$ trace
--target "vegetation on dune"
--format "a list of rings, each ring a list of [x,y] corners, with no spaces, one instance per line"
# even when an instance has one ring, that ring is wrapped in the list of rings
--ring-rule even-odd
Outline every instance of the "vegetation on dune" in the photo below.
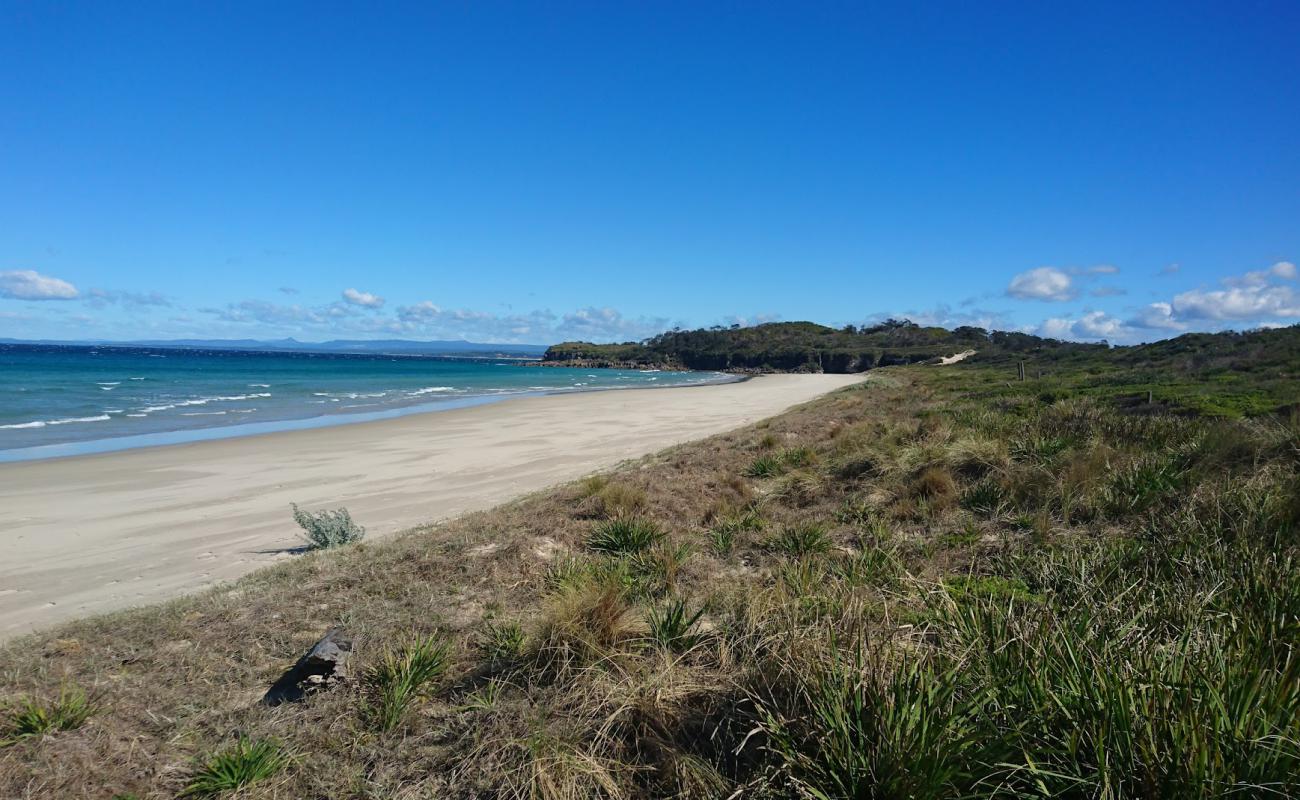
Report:
[[[994,346],[1002,349],[1095,347],[1040,339],[1019,334],[992,333],[969,326],[950,331],[939,327],[922,327],[908,321],[892,319],[874,326],[833,328],[809,322],[778,322],[754,326],[668,331],[639,343],[605,344],[566,342],[547,348],[543,363],[579,363],[597,366],[666,367],[703,370],[857,372],[877,367],[919,362],[953,354],[958,350]]]
[[[289,764],[291,759],[283,750],[280,744],[272,740],[254,740],[241,737],[231,746],[215,753],[204,760],[182,793],[181,797],[214,797],[238,791],[275,776]]]
[[[553,364],[580,363],[591,366],[657,367],[746,372],[860,372],[884,366],[925,362],[973,349],[977,355],[962,363],[965,367],[999,366],[1003,371],[987,373],[1001,385],[1024,374],[1046,400],[1086,395],[1134,407],[1151,405],[1210,416],[1239,417],[1300,409],[1294,394],[1295,366],[1300,360],[1300,326],[1251,332],[1193,333],[1150,344],[1124,347],[1066,342],[1026,334],[961,327],[953,330],[919,326],[904,320],[889,320],[878,325],[837,329],[806,322],[771,323],[755,326],[666,332],[643,342],[605,345],[569,341],[549,348],[542,363]]]
[[[294,519],[302,530],[302,535],[311,549],[328,549],[361,541],[365,534],[365,529],[354,522],[346,508],[313,512],[301,510],[296,504],[291,504]]]
[[[75,686],[67,685],[60,687],[56,695],[47,701],[28,697],[18,702],[6,715],[4,727],[0,729],[0,748],[31,737],[38,737],[49,733],[74,730],[82,726],[96,711],[94,703],[82,688]]]
[[[25,736],[0,750],[0,797],[177,796],[209,772],[216,791],[252,798],[343,797],[1169,798],[1300,797],[1300,421],[1282,398],[1300,396],[1295,367],[1249,335],[1222,339],[1214,357],[1167,343],[1148,349],[1062,351],[1018,381],[1018,357],[997,355],[946,367],[901,366],[750,428],[673,448],[599,477],[365,547],[314,553],[199,597],[70,624],[0,649],[5,698],[58,698],[64,685],[94,686],[95,715],[52,736]],[[253,699],[325,629],[340,624],[358,635],[356,678],[293,706],[265,707]],[[1196,384],[1178,403],[1158,387]]]

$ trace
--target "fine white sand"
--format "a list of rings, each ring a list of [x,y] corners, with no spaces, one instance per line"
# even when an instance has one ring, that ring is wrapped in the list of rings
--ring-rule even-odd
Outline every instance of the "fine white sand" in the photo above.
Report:
[[[42,461],[0,464],[0,554],[0,638],[7,638],[70,618],[161,600],[227,581],[285,557],[300,543],[288,504],[292,501],[310,509],[345,506],[373,537],[476,510],[675,444],[747,424],[859,379],[849,375],[771,375],[739,383],[693,387],[596,392],[515,399],[484,406],[347,425]]]

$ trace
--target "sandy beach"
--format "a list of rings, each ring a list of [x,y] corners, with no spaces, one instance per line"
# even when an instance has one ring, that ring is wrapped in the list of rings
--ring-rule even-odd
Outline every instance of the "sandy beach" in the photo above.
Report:
[[[862,378],[851,375],[770,375],[739,383],[682,388],[595,392],[520,398],[489,405],[371,422],[42,461],[0,464],[0,505],[6,516],[0,572],[0,638],[8,638],[71,618],[162,600],[233,579],[291,554],[300,543],[289,509],[290,501],[311,509],[346,506],[373,538],[492,505],[671,445],[745,425]]]

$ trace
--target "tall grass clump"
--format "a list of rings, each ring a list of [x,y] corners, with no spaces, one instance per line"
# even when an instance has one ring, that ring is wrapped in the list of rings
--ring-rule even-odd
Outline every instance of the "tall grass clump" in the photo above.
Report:
[[[684,598],[672,599],[663,609],[652,609],[648,615],[648,623],[651,637],[666,649],[675,652],[684,652],[695,648],[705,637],[694,629],[706,610],[703,606],[691,613]]]
[[[832,542],[824,526],[814,522],[793,525],[784,527],[781,532],[768,541],[768,549],[793,557],[822,554],[830,550]]]
[[[613,518],[638,514],[644,511],[648,505],[648,498],[645,490],[622,483],[614,482],[603,476],[592,476],[579,483],[579,496],[582,500],[579,512],[584,516],[596,518]]]
[[[426,692],[429,685],[439,679],[447,669],[450,655],[450,645],[436,637],[430,636],[398,647],[386,649],[377,664],[367,672],[366,679],[371,696],[367,712],[374,726],[385,733],[400,725],[410,707]]]
[[[515,621],[503,622],[488,621],[485,625],[479,640],[479,650],[491,666],[508,666],[521,660],[525,654],[527,637],[521,624]]]
[[[361,541],[364,537],[365,529],[354,522],[346,508],[340,508],[336,510],[322,510],[317,512],[303,511],[296,503],[291,503],[294,519],[303,531],[303,537],[313,549],[327,549]]]
[[[182,793],[181,797],[209,797],[234,792],[271,777],[280,772],[291,762],[291,758],[276,740],[241,738],[235,744],[206,758]]]
[[[784,466],[778,455],[760,455],[751,461],[749,465],[744,469],[743,473],[746,477],[757,478],[773,477],[782,474]]]
[[[78,687],[69,685],[62,688],[57,697],[46,701],[28,698],[6,714],[5,730],[0,730],[0,748],[21,740],[40,736],[57,731],[73,730],[82,726],[97,709],[85,691]]]
[[[961,788],[970,784],[971,757],[980,745],[973,717],[977,705],[963,698],[959,670],[926,661],[891,669],[882,663],[865,664],[862,655],[843,654],[832,647],[826,658],[815,663],[798,683],[794,698],[758,698],[759,720],[773,751],[789,773],[801,796],[816,798],[939,798],[960,796]]]
[[[989,479],[984,479],[972,485],[963,492],[960,499],[960,505],[964,508],[983,515],[990,516],[998,514],[1007,502],[1006,493],[998,483]]]
[[[664,534],[657,524],[651,520],[641,517],[619,517],[597,524],[587,542],[589,548],[596,551],[613,554],[627,554],[640,552],[649,549],[664,538]]]

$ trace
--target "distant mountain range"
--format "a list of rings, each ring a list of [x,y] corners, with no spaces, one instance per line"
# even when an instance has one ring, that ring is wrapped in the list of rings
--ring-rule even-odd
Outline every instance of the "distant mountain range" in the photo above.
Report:
[[[103,346],[293,352],[362,353],[396,353],[416,355],[471,356],[524,358],[540,358],[548,348],[544,345],[476,343],[463,340],[416,341],[412,340],[336,340],[321,342],[303,342],[290,338],[280,340],[218,339],[139,340],[125,341],[87,340],[31,340],[0,338],[0,344],[15,344],[65,346]]]

